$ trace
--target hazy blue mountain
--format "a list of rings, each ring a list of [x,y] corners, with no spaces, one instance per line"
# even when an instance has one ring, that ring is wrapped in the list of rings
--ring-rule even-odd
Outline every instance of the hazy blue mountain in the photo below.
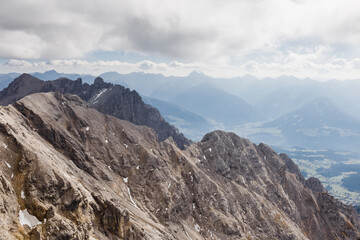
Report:
[[[295,87],[284,86],[277,89],[268,94],[262,98],[254,104],[262,114],[265,119],[275,119],[281,116],[294,111],[296,109],[297,109],[307,102],[318,98],[321,91],[315,86],[310,87],[302,86]]]
[[[65,73],[59,73],[54,70],[50,70],[43,73],[38,72],[30,74],[33,76],[44,81],[51,80],[55,80],[64,77],[73,80],[75,80],[79,78],[82,78],[82,81],[90,84],[93,82],[96,77],[96,76],[88,74],[77,74],[69,73],[71,74]]]
[[[172,124],[177,128],[187,137],[195,141],[200,141],[203,136],[208,132],[214,130],[214,126],[209,122],[199,115],[191,112],[181,107],[180,107],[173,103],[153,98],[142,96],[143,101],[148,104],[158,109],[163,117],[164,117],[166,121]]]
[[[8,86],[14,79],[20,75],[19,73],[8,73],[6,74],[0,74],[0,91]]]
[[[360,141],[360,122],[356,119],[340,109],[328,99],[324,98],[319,98],[305,104],[294,112],[286,114],[283,116],[275,120],[262,125],[263,128],[279,128],[284,139],[284,144],[291,146],[298,146],[312,148],[342,149],[354,151],[359,151]]]
[[[107,72],[100,75],[100,76],[110,82],[123,85],[131,89],[135,90],[144,95],[148,96],[156,89],[163,85],[169,79],[161,74],[152,74],[141,72],[136,72],[128,74],[120,74],[116,72]]]
[[[234,126],[243,124],[245,122],[253,121],[258,117],[256,109],[237,96],[230,94],[208,83],[202,83],[184,91],[177,95],[173,96],[170,100],[180,106],[204,117],[209,120],[212,120],[218,123],[222,124],[226,128],[230,128]]]
[[[150,96],[159,99],[163,100],[172,101],[176,96],[185,92],[192,88],[197,86],[202,83],[211,83],[213,79],[201,73],[194,71],[187,76],[183,77],[168,77],[166,82],[164,83],[158,88],[153,91]]]

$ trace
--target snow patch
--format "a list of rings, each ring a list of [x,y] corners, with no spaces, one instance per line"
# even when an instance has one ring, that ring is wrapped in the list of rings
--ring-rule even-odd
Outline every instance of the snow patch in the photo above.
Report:
[[[11,178],[15,177],[14,176],[13,172],[11,175]]]
[[[94,97],[93,102],[95,103],[98,98],[104,93],[108,90],[106,89],[104,89],[101,91]]]
[[[108,143],[108,141],[109,140],[105,139],[105,143]]]
[[[139,170],[139,166],[137,166],[136,169]]]
[[[184,227],[184,230],[187,237],[191,240],[192,240],[192,239],[188,233],[185,229]]]
[[[128,177],[122,179],[125,181],[123,182],[128,183]]]
[[[5,163],[9,169],[10,167],[11,169],[11,166],[6,160]]]
[[[168,190],[171,186],[171,182],[169,182],[168,185]]]
[[[127,150],[128,146],[127,144],[123,144]]]
[[[206,156],[204,154],[203,159],[206,160]]]
[[[109,170],[112,170],[110,165],[107,166]]]
[[[3,147],[6,149],[8,146],[4,143],[3,142]]]
[[[25,200],[26,199],[25,196],[24,191],[21,191],[21,198]]]
[[[130,191],[129,187],[127,187],[128,193],[131,201],[135,207],[139,209],[137,205],[133,199]]]
[[[201,227],[197,224],[196,223],[194,227],[197,232],[200,233],[201,228],[199,228]]]
[[[86,131],[89,131],[89,127],[86,127]]]
[[[19,219],[20,223],[22,226],[27,225],[32,229],[33,228],[42,223],[34,216],[28,213],[27,209],[26,208],[23,212],[20,208],[19,213]]]

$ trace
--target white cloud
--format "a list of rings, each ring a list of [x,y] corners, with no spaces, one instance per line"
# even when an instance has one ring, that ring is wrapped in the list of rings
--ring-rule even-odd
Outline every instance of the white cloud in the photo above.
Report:
[[[325,62],[317,61],[322,58],[321,54],[315,58],[313,52],[309,52],[309,56],[297,56],[297,53],[290,52],[278,57],[278,61],[266,62],[251,60],[236,66],[229,64],[211,64],[200,62],[194,62],[186,63],[175,61],[169,63],[163,62],[158,63],[150,60],[141,61],[133,63],[117,61],[89,61],[78,59],[62,59],[47,61],[29,61],[14,59],[10,59],[0,66],[0,72],[26,72],[45,71],[54,69],[59,72],[72,73],[89,73],[95,75],[110,71],[116,71],[123,74],[140,71],[150,73],[161,73],[165,75],[171,75],[184,76],[195,70],[206,74],[213,77],[235,77],[247,74],[251,74],[260,78],[267,77],[276,77],[280,75],[292,75],[301,78],[305,78],[311,76],[315,79],[320,80],[337,79],[341,80],[346,79],[358,79],[360,75],[360,58],[349,60],[342,58],[329,58],[329,61]]]
[[[50,63],[40,60],[30,66],[34,68],[44,69],[50,66],[69,69],[77,67],[85,70],[98,71],[105,69],[159,71],[167,72],[169,69],[181,75],[195,68],[217,75],[232,75],[246,73],[261,74],[265,73],[294,74],[329,77],[332,72],[350,71],[355,76],[359,67],[358,61],[360,36],[360,2],[349,0],[258,0],[228,1],[214,0],[180,0],[175,2],[166,0],[126,0],[122,1],[108,0],[50,1],[40,0],[3,1],[0,11],[0,59],[47,59]],[[139,56],[144,55],[144,61],[135,64],[116,61],[83,60],[90,54],[97,51],[135,52]],[[157,55],[171,59],[166,63],[157,63],[145,59],[153,60]],[[343,48],[352,48],[351,53],[344,53]]]

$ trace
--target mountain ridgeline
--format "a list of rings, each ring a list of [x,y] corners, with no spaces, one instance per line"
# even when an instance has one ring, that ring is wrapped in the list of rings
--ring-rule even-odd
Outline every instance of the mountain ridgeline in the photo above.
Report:
[[[55,92],[76,94],[85,101],[92,107],[103,113],[111,115],[131,122],[138,125],[144,125],[153,129],[158,135],[160,142],[171,136],[179,147],[183,149],[192,142],[183,135],[177,129],[164,120],[158,110],[144,103],[139,95],[136,91],[131,91],[123,86],[106,83],[99,77],[95,79],[93,84],[82,83],[80,78],[74,81],[66,78],[60,78],[56,80],[48,81],[43,81],[28,74],[22,74],[0,92],[0,105],[6,105],[12,103],[32,93],[45,92]]]
[[[93,95],[83,91],[88,98],[86,102],[79,96],[54,92],[31,94],[9,105],[0,107],[0,236],[5,239],[170,239],[315,239],[359,239],[360,220],[354,208],[342,203],[327,193],[319,181],[313,177],[305,180],[296,164],[285,154],[279,155],[265,144],[257,145],[232,133],[221,131],[216,131],[206,134],[200,142],[193,143],[184,150],[179,149],[170,138],[160,142],[152,129],[100,113],[88,104],[97,104],[103,94],[114,86],[100,87],[101,91]],[[93,85],[105,84],[98,79]]]

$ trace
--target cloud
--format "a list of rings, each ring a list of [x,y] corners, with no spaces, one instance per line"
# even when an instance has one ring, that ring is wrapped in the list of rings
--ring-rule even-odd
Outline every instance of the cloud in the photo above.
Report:
[[[180,0],[175,2],[166,0],[122,0],[85,0],[71,1],[19,0],[17,1],[3,1],[0,11],[0,58],[9,59],[5,69],[39,69],[58,68],[67,71],[86,71],[95,72],[114,70],[122,72],[141,71],[171,73],[183,75],[195,69],[216,76],[233,76],[249,73],[257,75],[292,74],[302,76],[329,78],[333,76],[357,76],[360,64],[358,59],[360,36],[360,2],[349,0],[257,0],[225,0]],[[88,58],[96,51],[133,53],[142,58],[134,63],[94,59]]]
[[[34,65],[24,60],[12,59],[9,60],[4,63],[5,66],[16,67],[30,67]]]
[[[280,0],[257,1],[249,0],[239,1],[201,0],[197,1],[179,0],[175,5],[172,1],[158,0],[145,1],[135,0],[122,1],[108,0],[52,1],[36,0],[30,1],[21,0],[4,2],[0,11],[0,57],[5,58],[49,59],[60,58],[80,58],[90,52],[99,50],[116,51],[133,51],[148,54],[159,54],[178,59],[206,61],[210,62],[228,60],[232,58],[240,59],[255,50],[259,51],[279,50],[286,41],[297,39],[306,39],[310,42],[320,45],[345,44],[357,47],[360,37],[360,24],[359,3],[348,0],[341,1],[333,0],[304,0],[300,1]],[[299,45],[306,43],[300,41]]]
[[[337,79],[341,80],[348,79],[357,79],[360,74],[360,58],[349,60],[342,58],[331,58],[326,62],[319,61],[318,59],[322,59],[325,52],[320,50],[313,52],[308,52],[308,56],[303,56],[302,54],[291,52],[286,53],[282,56],[278,56],[278,60],[271,62],[250,60],[240,65],[235,66],[230,64],[209,64],[201,62],[193,62],[187,63],[175,61],[169,63],[163,62],[156,62],[148,60],[131,63],[116,60],[110,61],[88,61],[80,59],[59,59],[47,61],[29,61],[14,59],[6,60],[0,67],[0,72],[31,72],[53,70],[60,72],[71,73],[89,73],[95,75],[110,71],[116,71],[124,74],[133,72],[160,73],[168,76],[172,75],[181,76],[187,75],[194,70],[198,71],[213,77],[235,77],[250,74],[260,78],[269,77],[277,77],[280,75],[292,75],[301,78],[305,78],[311,76],[315,79],[320,80]]]

